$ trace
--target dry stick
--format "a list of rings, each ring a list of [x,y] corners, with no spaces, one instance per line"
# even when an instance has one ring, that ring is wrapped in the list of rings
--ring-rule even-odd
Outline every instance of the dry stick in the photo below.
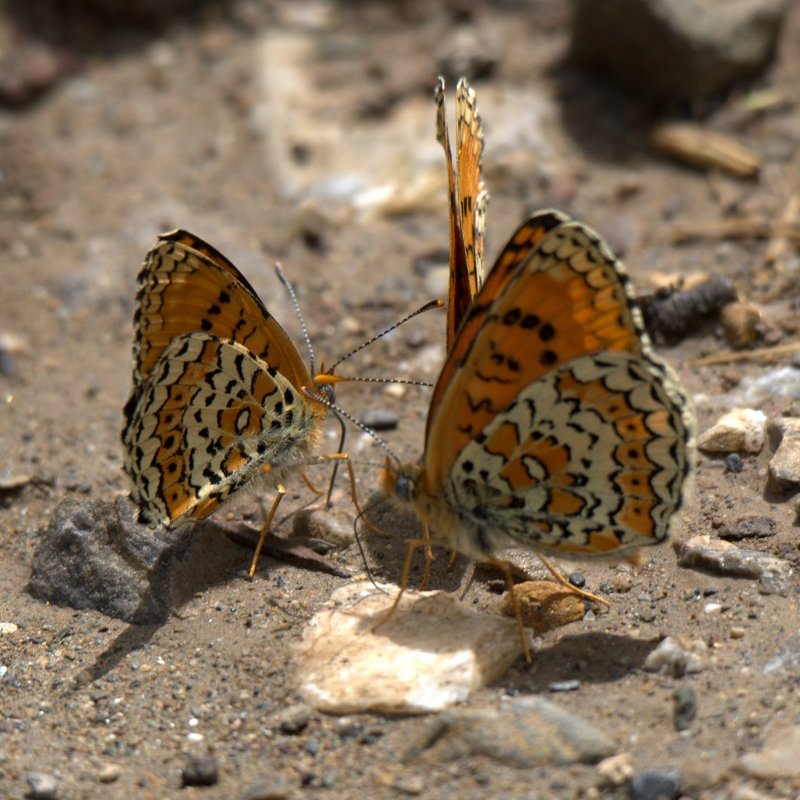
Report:
[[[767,361],[787,355],[800,352],[800,341],[786,344],[746,351],[729,351],[695,359],[690,362],[690,366],[704,366],[715,365],[752,360],[758,360]]]
[[[670,233],[670,240],[674,243],[680,243],[694,239],[754,238],[758,239],[783,237],[789,241],[800,242],[800,223],[781,220],[777,222],[772,222],[747,218],[739,218],[722,221],[708,225],[690,226],[675,226]]]

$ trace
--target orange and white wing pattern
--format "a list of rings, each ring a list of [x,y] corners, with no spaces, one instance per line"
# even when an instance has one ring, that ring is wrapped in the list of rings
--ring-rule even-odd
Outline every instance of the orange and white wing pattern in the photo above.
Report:
[[[422,466],[396,470],[395,493],[412,501],[442,543],[472,557],[492,556],[507,546],[525,546],[553,554],[617,555],[665,540],[671,518],[681,505],[684,483],[692,467],[693,425],[687,397],[670,368],[654,355],[625,270],[596,232],[555,212],[541,212],[522,224],[500,256],[462,326],[435,389]]]
[[[131,497],[143,522],[150,525],[164,524],[173,528],[191,519],[206,518],[234,492],[265,476],[275,485],[295,463],[306,461],[319,441],[324,407],[307,399],[287,378],[239,343],[215,335],[195,332],[177,336],[161,355],[143,388],[123,436],[127,450],[126,468],[133,485]]]
[[[260,477],[275,486],[293,465],[307,460],[319,440],[326,409],[299,390],[312,380],[296,348],[238,270],[211,246],[184,230],[162,235],[147,255],[140,274],[135,315],[133,389],[124,410],[125,421],[122,436],[125,452],[124,467],[132,482],[131,496],[140,520],[149,525],[177,526],[189,520],[205,518],[236,491]]]
[[[456,130],[454,166],[446,120],[444,80],[440,77],[435,92],[437,111],[436,127],[438,140],[444,149],[447,169],[450,230],[450,272],[446,344],[449,352],[460,323],[483,281],[483,256],[488,195],[481,178],[481,161],[484,145],[483,132],[474,91],[463,77],[458,83],[456,93]]]

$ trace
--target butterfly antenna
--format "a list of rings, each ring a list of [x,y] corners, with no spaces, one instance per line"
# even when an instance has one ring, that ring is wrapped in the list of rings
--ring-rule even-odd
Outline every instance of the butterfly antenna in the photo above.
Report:
[[[291,284],[286,277],[280,263],[276,263],[275,270],[278,278],[282,283],[290,298],[294,308],[295,313],[300,325],[303,339],[304,339],[309,356],[310,362],[310,372],[313,376],[315,372],[315,355],[307,327],[294,290]]]
[[[444,301],[438,299],[429,302],[419,308],[380,332],[339,358],[327,372],[332,374],[339,365],[360,351],[401,326],[413,318],[423,313],[436,308],[441,308],[445,305]]]
[[[387,454],[395,463],[400,463],[400,458],[388,444],[382,439],[377,434],[374,430],[367,426],[326,398],[318,394],[305,385],[302,390],[308,397],[325,406],[335,413],[339,417],[347,420],[364,433],[371,437]]]

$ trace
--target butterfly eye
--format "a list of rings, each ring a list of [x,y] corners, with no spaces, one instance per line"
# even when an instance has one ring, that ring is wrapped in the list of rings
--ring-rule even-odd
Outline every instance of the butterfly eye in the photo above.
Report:
[[[315,388],[321,394],[323,398],[328,404],[333,405],[335,404],[335,395],[333,387],[331,384],[324,384]]]
[[[405,502],[412,502],[415,495],[415,483],[412,476],[402,472],[398,472],[395,477],[394,492],[399,499]]]

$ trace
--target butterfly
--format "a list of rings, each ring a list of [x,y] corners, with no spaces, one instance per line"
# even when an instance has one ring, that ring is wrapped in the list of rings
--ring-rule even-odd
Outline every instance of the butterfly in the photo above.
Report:
[[[279,492],[266,523],[250,570],[253,575],[266,532],[283,492],[282,480],[299,465],[308,463],[321,438],[327,406],[301,391],[314,386],[321,399],[332,400],[331,386],[317,386],[293,343],[237,268],[217,250],[189,232],[178,230],[163,234],[148,253],[139,275],[134,318],[133,387],[123,413],[124,468],[132,483],[131,496],[139,520],[149,526],[175,528],[192,520],[205,519],[235,493],[264,481]]]
[[[413,465],[388,462],[382,480],[384,492],[416,509],[433,541],[477,560],[495,561],[508,546],[525,547],[541,553],[580,556],[607,555],[632,557],[641,547],[664,542],[683,498],[683,489],[692,464],[693,425],[687,397],[672,370],[653,353],[627,273],[597,232],[557,211],[543,210],[528,217],[511,236],[461,322],[435,386],[429,410],[422,459]]]

